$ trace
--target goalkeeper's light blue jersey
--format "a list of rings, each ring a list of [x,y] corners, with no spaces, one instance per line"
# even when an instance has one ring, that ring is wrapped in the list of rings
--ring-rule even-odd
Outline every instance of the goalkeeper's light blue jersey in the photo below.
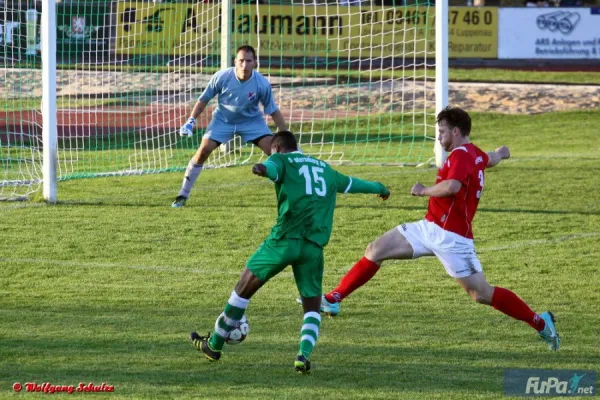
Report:
[[[220,71],[213,75],[204,91],[198,99],[206,103],[218,95],[218,104],[213,114],[213,118],[229,124],[239,124],[249,120],[254,120],[264,118],[263,113],[259,107],[259,102],[263,104],[265,114],[272,114],[279,110],[274,101],[271,86],[267,79],[257,71],[253,71],[251,76],[246,82],[241,82],[236,75],[235,68],[233,67]]]

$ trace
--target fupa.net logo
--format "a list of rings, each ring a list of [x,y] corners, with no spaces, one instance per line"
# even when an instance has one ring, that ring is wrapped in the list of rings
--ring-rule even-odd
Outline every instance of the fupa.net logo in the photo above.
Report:
[[[550,377],[544,380],[539,377],[530,377],[527,382],[525,393],[528,394],[564,395],[583,394],[587,394],[594,395],[594,386],[592,385],[585,387],[580,386],[580,380],[587,374],[580,374],[574,373],[572,377],[567,381],[563,381],[556,377]]]
[[[504,394],[510,396],[564,396],[568,397],[581,396],[595,396],[597,391],[597,376],[596,371],[590,370],[546,370],[524,369],[507,369],[504,373]]]

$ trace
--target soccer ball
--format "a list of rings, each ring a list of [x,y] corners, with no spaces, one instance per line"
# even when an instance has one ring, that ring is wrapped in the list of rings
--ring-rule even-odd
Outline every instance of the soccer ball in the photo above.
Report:
[[[248,334],[250,330],[248,321],[245,315],[244,315],[235,328],[231,331],[229,336],[226,340],[226,343],[230,345],[235,345],[240,343],[244,341]]]

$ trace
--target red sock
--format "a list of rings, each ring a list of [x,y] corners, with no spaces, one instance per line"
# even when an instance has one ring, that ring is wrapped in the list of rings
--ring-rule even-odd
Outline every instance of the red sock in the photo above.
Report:
[[[363,257],[344,275],[335,289],[325,295],[326,300],[330,302],[339,302],[348,296],[354,291],[366,283],[376,274],[380,267],[375,263],[365,257]]]
[[[491,306],[501,312],[515,319],[520,320],[525,322],[538,331],[544,330],[545,325],[544,320],[537,315],[522,299],[513,292],[507,289],[495,286]]]

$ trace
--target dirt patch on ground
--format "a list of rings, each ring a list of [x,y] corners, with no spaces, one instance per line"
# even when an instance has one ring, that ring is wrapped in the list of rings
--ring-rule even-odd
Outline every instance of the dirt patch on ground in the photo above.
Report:
[[[306,79],[282,77],[270,77],[276,99],[281,109],[296,112],[317,112],[336,118],[345,115],[363,115],[393,112],[418,113],[435,109],[434,82],[408,79],[396,79],[336,84],[335,78]],[[114,96],[140,106],[147,107],[150,113],[168,108],[173,109],[190,107],[205,86],[211,75],[201,74],[113,72],[109,71],[60,71],[57,75],[57,96],[75,98],[108,98]],[[600,86],[535,84],[476,83],[453,82],[449,84],[449,103],[469,111],[492,112],[515,114],[532,114],[558,111],[600,109]],[[0,69],[0,96],[6,99],[19,99],[25,97],[41,98],[41,70]],[[127,103],[122,103],[122,108],[127,109]],[[72,112],[82,107],[74,106]]]
[[[277,96],[282,109],[318,109],[339,113],[347,112],[363,114],[368,112],[369,114],[391,112],[417,113],[435,108],[434,82],[421,82],[383,81],[365,83],[358,85],[337,86],[331,87],[306,87],[288,88],[277,91]],[[469,111],[494,112],[513,114],[533,114],[557,111],[600,109],[600,86],[571,85],[480,83],[465,83],[457,82],[449,84],[449,104],[463,108]]]
[[[557,111],[600,109],[600,86],[562,85],[501,84],[476,83],[452,83],[449,95],[451,103],[471,111],[529,114],[543,113]]]

